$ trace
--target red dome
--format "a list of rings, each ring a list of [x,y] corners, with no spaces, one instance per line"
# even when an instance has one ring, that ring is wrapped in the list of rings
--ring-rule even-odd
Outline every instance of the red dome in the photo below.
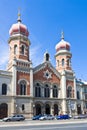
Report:
[[[11,35],[18,34],[22,34],[28,37],[29,33],[27,27],[19,21],[18,22],[18,23],[12,25],[12,26],[9,31],[10,36]]]
[[[56,48],[55,46],[56,51],[63,50],[68,50],[69,52],[70,48],[70,44],[67,42],[63,40],[65,39],[62,39],[56,46]]]

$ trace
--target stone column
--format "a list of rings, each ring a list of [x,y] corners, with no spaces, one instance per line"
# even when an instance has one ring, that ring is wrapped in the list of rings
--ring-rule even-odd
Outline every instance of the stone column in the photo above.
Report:
[[[64,115],[66,112],[66,74],[64,70],[62,71],[61,84],[62,98],[61,96],[62,100],[62,111]]]
[[[42,85],[41,89],[42,87],[41,92],[41,96],[44,97],[44,87]]]
[[[34,97],[33,96],[33,73],[32,62],[30,65],[30,96]]]
[[[50,114],[53,115],[54,115],[54,104],[52,103],[50,107]]]

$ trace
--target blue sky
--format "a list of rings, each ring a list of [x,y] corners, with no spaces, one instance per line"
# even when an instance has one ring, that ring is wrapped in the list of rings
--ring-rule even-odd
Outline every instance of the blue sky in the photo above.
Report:
[[[50,54],[50,58],[51,62],[55,67],[55,60],[54,56],[56,52],[55,49],[56,44],[60,41],[61,34],[61,30],[65,31],[64,32],[64,36],[65,40],[69,42],[71,44],[72,60],[72,67],[76,74],[77,78],[79,78],[87,81],[87,31],[87,0],[0,0],[0,69],[5,69],[8,61],[9,51],[8,38],[9,40],[9,30],[12,24],[17,22],[18,7],[21,11],[21,15],[22,23],[23,23],[27,26],[30,33],[30,34],[29,38],[31,42],[30,51],[31,60],[33,61],[33,66],[35,66],[43,62],[43,57],[44,53],[47,49]]]

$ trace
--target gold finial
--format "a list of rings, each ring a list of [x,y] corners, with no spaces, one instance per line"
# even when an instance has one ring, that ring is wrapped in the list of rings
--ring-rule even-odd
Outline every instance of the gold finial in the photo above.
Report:
[[[21,22],[21,18],[20,7],[18,10],[18,17],[17,21],[20,22]]]
[[[61,39],[64,39],[64,33],[65,32],[61,31]]]

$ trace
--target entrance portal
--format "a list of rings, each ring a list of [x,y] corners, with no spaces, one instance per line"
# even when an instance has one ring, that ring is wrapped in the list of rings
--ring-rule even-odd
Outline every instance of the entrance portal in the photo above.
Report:
[[[50,108],[49,104],[46,104],[45,109],[45,114],[50,114]]]
[[[8,105],[4,103],[3,102],[0,106],[0,119],[1,119],[8,116]]]
[[[79,103],[77,106],[77,112],[78,114],[82,114],[81,111],[81,105]]]
[[[58,110],[58,105],[56,104],[54,104],[54,115],[58,115],[59,111]]]
[[[36,115],[42,114],[41,113],[41,106],[42,105],[38,104],[36,106]]]

